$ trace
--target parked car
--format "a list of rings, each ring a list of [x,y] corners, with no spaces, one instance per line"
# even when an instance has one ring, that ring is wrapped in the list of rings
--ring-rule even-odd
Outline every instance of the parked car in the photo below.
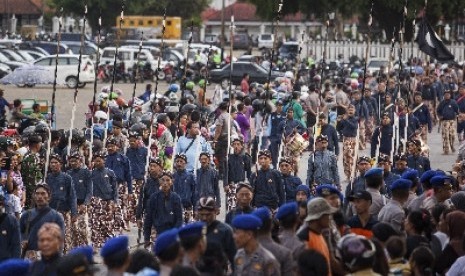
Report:
[[[296,59],[299,51],[299,42],[289,41],[288,42],[284,42],[280,48],[279,49],[279,58],[282,59]]]
[[[123,62],[126,72],[128,72],[128,69],[133,68],[138,59],[137,55],[139,51],[139,48],[125,47],[120,47],[118,50],[118,56],[117,63]],[[116,51],[116,47],[107,47],[103,49],[103,51],[100,60],[100,64],[109,63],[113,65]],[[156,70],[158,63],[158,59],[155,58],[150,51],[146,49],[141,49],[141,55],[139,58],[140,61],[145,62],[150,62],[152,70]],[[161,68],[162,68],[166,65],[166,61],[162,61]]]
[[[221,43],[221,36],[216,34],[205,34],[204,43],[210,45],[219,46]]]
[[[376,72],[380,71],[381,67],[384,67],[384,72],[382,73],[386,73],[389,64],[389,60],[388,59],[376,58],[370,58],[367,65],[367,72],[372,74]]]
[[[87,41],[85,41],[83,47],[82,55],[88,55],[91,60],[95,62],[96,60],[96,56],[98,51],[102,52],[100,48],[98,46],[91,42]],[[62,42],[75,54],[79,54],[81,47],[81,42],[79,41],[65,41],[67,42]]]
[[[269,71],[257,64],[252,62],[233,62],[232,79],[232,83],[235,85],[239,85],[245,73],[248,73],[250,77],[249,82],[253,82],[264,83],[268,81]],[[210,71],[210,81],[216,83],[220,83],[223,88],[226,88],[229,84],[230,75],[231,69],[231,64],[226,64],[223,68],[219,69],[214,69]],[[277,77],[283,77],[285,73],[276,71],[271,71],[271,79],[273,80]]]
[[[263,33],[265,34],[260,34],[258,37],[258,47],[260,50],[265,49],[271,49],[273,48],[274,40],[274,35],[270,33]]]
[[[7,75],[11,73],[12,72],[11,68],[7,65],[3,63],[0,63],[0,78],[2,78]]]
[[[57,43],[55,42],[35,41],[25,41],[18,45],[20,49],[34,49],[37,47],[43,49],[47,54],[52,55],[56,54],[57,52]],[[65,44],[61,43],[60,44],[59,53],[62,54],[73,54],[73,53]]]
[[[79,88],[83,88],[87,83],[93,83],[95,79],[94,69],[94,65],[91,59],[87,56],[82,56],[81,63],[81,71],[79,75],[79,86],[77,77],[79,60],[79,55],[63,54],[65,55],[59,55],[58,60],[57,83],[65,83],[68,88],[75,88],[77,84]],[[56,55],[50,55],[39,59],[34,62],[34,65],[45,67],[49,70],[52,75],[55,71],[56,61]]]
[[[252,47],[252,41],[248,34],[246,33],[238,33],[233,36],[233,48],[236,49],[242,49],[247,50]]]

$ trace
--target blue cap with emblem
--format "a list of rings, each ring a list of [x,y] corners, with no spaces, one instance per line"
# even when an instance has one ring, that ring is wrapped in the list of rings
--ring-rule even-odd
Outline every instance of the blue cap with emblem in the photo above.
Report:
[[[0,271],[1,275],[8,276],[19,276],[28,275],[29,270],[30,266],[31,263],[25,260],[21,259],[9,259],[0,263]]]
[[[300,191],[302,191],[306,193],[308,199],[310,198],[311,194],[310,188],[306,185],[304,184],[300,184],[302,185],[297,186],[296,191],[296,193]]]
[[[178,234],[181,239],[189,237],[200,237],[205,234],[206,234],[206,224],[203,222],[198,221],[200,222],[195,222],[187,224],[180,228]]]
[[[402,189],[406,189],[406,190],[410,189],[413,184],[412,180],[404,179],[400,178],[402,179],[398,179],[391,184],[391,191]]]
[[[325,197],[334,194],[338,195],[341,201],[343,201],[343,196],[342,194],[335,185],[329,184],[321,184],[316,187],[316,192],[317,196],[321,197]]]
[[[73,248],[73,249],[69,251],[68,255],[79,254],[80,254],[84,255],[89,263],[89,264],[93,264],[94,263],[93,256],[93,247],[91,246],[81,246],[79,247]]]
[[[430,179],[430,184],[431,182],[432,187],[436,188],[440,188],[452,184],[452,180],[449,176],[443,175],[436,175]]]
[[[437,171],[433,170],[429,170],[427,171],[426,171],[421,175],[420,182],[423,183],[429,182],[433,176],[434,177],[437,173]]]
[[[171,229],[161,233],[157,238],[156,242],[153,248],[155,255],[159,255],[161,253],[166,249],[178,243],[179,243],[179,238],[178,234],[179,230],[176,228],[172,228],[174,229]]]
[[[289,202],[291,203],[287,203],[279,207],[276,216],[277,219],[280,220],[288,216],[295,215],[299,214],[298,213],[298,206],[296,202]]]
[[[267,207],[262,207],[258,208],[254,211],[251,214],[255,216],[261,220],[262,222],[263,223],[268,220],[272,220],[270,219],[272,218],[270,209]]]
[[[254,215],[250,214],[240,214],[242,215],[237,215],[232,221],[232,226],[237,229],[246,230],[257,230],[262,226],[262,222],[259,218]]]
[[[366,177],[364,178],[369,177],[382,177],[384,172],[385,171],[381,168],[377,167],[373,168],[372,168],[367,171],[364,176]]]
[[[414,169],[411,169],[406,171],[402,174],[401,178],[411,180],[412,182],[418,180],[419,174],[419,172],[418,171]]]
[[[100,252],[100,255],[104,258],[108,257],[115,254],[126,251],[128,251],[128,237],[124,235],[120,236],[108,239],[103,246]]]

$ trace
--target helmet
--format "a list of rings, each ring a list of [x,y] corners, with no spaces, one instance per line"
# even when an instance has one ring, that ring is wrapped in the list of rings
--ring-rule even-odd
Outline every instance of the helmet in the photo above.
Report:
[[[94,117],[98,119],[107,120],[108,120],[108,116],[107,115],[104,111],[100,110],[99,110],[95,112]]]
[[[290,79],[294,79],[294,75],[293,72],[289,71],[286,71],[284,75],[286,79],[287,78]]]
[[[179,85],[177,84],[170,84],[168,88],[168,91],[173,92],[177,92],[179,89]]]
[[[44,133],[48,133],[48,125],[44,122],[39,122],[35,127],[35,132],[38,133],[42,134]]]
[[[84,132],[79,129],[75,129],[77,128],[71,130],[71,139],[72,143],[81,144],[85,142],[85,136]],[[67,141],[69,138],[70,132],[69,130],[65,133],[65,137]]]
[[[169,94],[169,97],[170,101],[175,102],[179,99],[178,98],[176,94],[176,93],[173,92]]]
[[[337,251],[343,262],[351,272],[357,271],[357,270],[371,267],[375,258],[376,248],[373,242],[360,235],[350,234],[343,237],[338,243],[337,247]]]
[[[185,87],[187,88],[185,89],[192,90],[193,90],[195,85],[194,82],[190,81],[187,82]]]
[[[359,74],[356,72],[352,72],[350,76],[350,77],[355,79],[359,77]]]
[[[198,85],[201,87],[205,87],[205,79],[201,79],[200,81],[199,79]]]
[[[130,128],[129,132],[132,133],[137,133],[139,135],[143,135],[144,130],[148,129],[147,128],[147,126],[145,124],[141,123],[137,123],[130,127]]]

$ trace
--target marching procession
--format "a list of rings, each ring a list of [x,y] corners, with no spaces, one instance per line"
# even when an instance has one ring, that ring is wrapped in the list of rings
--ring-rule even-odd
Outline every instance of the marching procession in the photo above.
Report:
[[[66,108],[72,114],[68,129],[56,129],[56,68],[51,113],[44,117],[36,104],[31,114],[24,112],[21,99],[7,100],[14,97],[7,87],[0,90],[0,119],[3,127],[0,136],[0,275],[219,275],[465,275],[465,64],[459,65],[441,41],[427,31],[428,37],[420,37],[430,25],[423,19],[417,40],[422,56],[410,57],[404,65],[400,48],[400,68],[381,66],[376,72],[369,72],[366,66],[370,44],[368,39],[364,68],[349,68],[336,77],[327,76],[325,56],[303,56],[301,42],[292,67],[278,77],[272,77],[272,71],[279,71],[280,59],[274,49],[250,62],[268,72],[267,82],[251,81],[252,72],[245,72],[237,87],[230,76],[227,86],[210,84],[209,63],[224,64],[234,71],[233,41],[229,55],[223,58],[211,49],[197,52],[194,61],[201,79],[189,76],[194,70],[186,64],[181,78],[170,80],[163,91],[158,74],[153,83],[147,83],[144,92],[136,95],[136,79],[131,96],[115,87],[115,71],[110,85],[98,90],[95,78],[93,99],[88,105],[84,129],[74,127],[81,62],[72,102]],[[450,170],[435,169],[438,158],[431,153],[442,151]],[[442,150],[430,148],[436,129],[441,133]],[[141,39],[136,55],[139,60],[144,41]],[[160,48],[164,49],[165,15]],[[274,25],[279,27],[282,1]],[[137,231],[136,244],[130,238],[131,231]],[[115,68],[119,49],[117,44],[114,58]],[[231,17],[231,35],[234,31],[234,21]],[[191,49],[192,34],[186,48]],[[120,20],[124,20],[124,3]],[[401,32],[399,46],[403,44]]]

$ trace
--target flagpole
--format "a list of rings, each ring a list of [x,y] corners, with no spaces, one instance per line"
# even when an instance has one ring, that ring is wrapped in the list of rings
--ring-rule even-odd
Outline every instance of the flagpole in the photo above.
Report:
[[[402,60],[403,54],[403,48],[404,40],[405,26],[406,18],[408,13],[407,10],[408,0],[405,0],[405,4],[403,10],[403,19],[401,22],[401,24],[399,32],[399,63],[398,84],[398,97],[400,97],[401,89],[401,82],[400,78],[403,70],[403,64]],[[408,122],[410,103],[410,97],[407,97],[406,108],[406,121],[404,142],[404,146],[403,148],[404,154],[407,154],[407,142],[409,138],[408,135]]]

